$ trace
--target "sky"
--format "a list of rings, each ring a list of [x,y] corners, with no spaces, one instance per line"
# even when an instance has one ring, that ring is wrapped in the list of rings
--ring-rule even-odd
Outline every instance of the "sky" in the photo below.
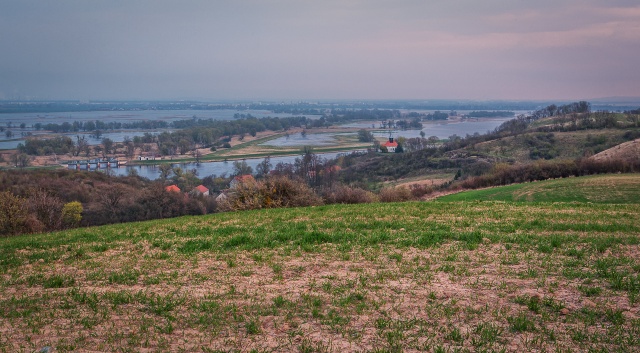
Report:
[[[208,100],[419,99],[524,100],[570,100],[626,96],[640,97],[640,1],[631,0],[237,0],[0,0],[0,99],[157,100],[185,99]]]

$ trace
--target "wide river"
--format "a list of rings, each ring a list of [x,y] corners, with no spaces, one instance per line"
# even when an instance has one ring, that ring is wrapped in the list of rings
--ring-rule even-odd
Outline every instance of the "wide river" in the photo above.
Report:
[[[8,137],[5,132],[0,132],[0,149],[15,149],[19,143],[24,143],[23,135],[29,133],[36,135],[46,133],[37,131],[33,127],[37,122],[44,125],[50,123],[61,124],[65,122],[73,123],[75,121],[83,122],[94,121],[129,123],[150,120],[157,120],[170,122],[195,118],[202,119],[225,120],[233,120],[235,114],[250,114],[256,118],[271,117],[281,117],[304,116],[312,118],[317,117],[312,115],[294,115],[286,113],[276,113],[266,110],[240,110],[223,109],[219,110],[150,110],[128,111],[102,111],[80,112],[42,113],[10,113],[0,114],[0,126],[12,131],[13,136]],[[91,145],[99,144],[102,138],[107,137],[116,142],[121,142],[127,137],[142,136],[145,132],[158,133],[165,130],[148,131],[134,130],[124,130],[115,132],[104,131],[100,139],[89,136],[94,132],[72,132],[63,134],[75,140],[76,136],[85,136]],[[20,128],[21,123],[25,123],[25,128]]]
[[[501,118],[499,119],[483,119],[476,121],[469,121],[445,123],[434,123],[424,124],[422,131],[426,132],[424,137],[436,136],[442,140],[455,134],[462,137],[476,133],[483,133],[493,130],[509,118]],[[304,137],[300,134],[291,134],[290,136],[272,140],[265,144],[280,146],[281,145],[290,147],[297,146],[322,146],[327,144],[327,139],[331,139],[331,134],[308,134]],[[197,165],[193,163],[178,163],[173,165],[184,169],[196,169],[200,178],[214,174],[218,176],[225,174],[229,175],[233,173],[233,161],[226,162],[208,162]],[[159,178],[159,171],[157,166],[142,165],[122,167],[114,170],[116,175],[127,175],[133,168],[139,175],[153,180]],[[406,130],[404,131],[391,131],[394,137],[402,136],[407,138],[420,137],[420,130]],[[284,156],[280,157],[272,157],[271,162],[273,166],[281,162],[286,163],[293,163],[299,156]],[[264,159],[246,159],[247,164],[254,169]],[[334,158],[340,153],[327,153],[320,156],[329,159]],[[383,132],[374,134],[383,137],[387,137],[388,133]],[[372,127],[368,123],[366,127]]]

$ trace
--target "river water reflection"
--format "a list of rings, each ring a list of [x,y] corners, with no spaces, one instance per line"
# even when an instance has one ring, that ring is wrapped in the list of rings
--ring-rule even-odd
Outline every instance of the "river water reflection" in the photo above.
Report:
[[[151,110],[129,111],[102,111],[47,113],[8,113],[0,114],[0,126],[12,131],[13,137],[7,137],[4,132],[0,134],[0,149],[14,149],[21,143],[25,141],[21,134],[30,133],[34,135],[49,133],[35,130],[34,126],[37,122],[45,125],[50,123],[59,124],[66,122],[71,123],[75,121],[86,122],[98,120],[107,123],[112,122],[129,123],[154,120],[165,121],[169,123],[175,121],[193,119],[233,120],[236,114],[251,115],[258,118],[271,117],[282,117],[305,116],[313,120],[320,116],[299,114],[295,115],[287,113],[276,113],[266,110],[243,110],[221,109],[219,110]],[[97,139],[90,136],[94,131],[84,131],[64,133],[63,135],[68,136],[75,140],[76,136],[86,136],[91,145],[98,145],[103,138],[109,138],[115,142],[122,142],[125,136],[132,138],[136,136],[143,136],[146,131],[155,134],[168,130],[124,130],[113,132],[107,130],[102,132],[101,138]],[[21,123],[25,123],[25,128],[20,128]]]
[[[197,164],[195,163],[180,163],[172,164],[172,166],[181,168],[184,170],[189,170],[196,169],[197,175],[201,178],[215,174],[215,175],[220,176],[224,174],[228,176],[233,173],[233,161],[218,161],[216,162],[209,162]],[[119,168],[113,169],[115,175],[126,175],[133,170],[140,176],[153,180],[158,178],[160,173],[157,165],[139,165],[137,166],[124,166]],[[294,155],[290,156],[285,156],[271,157],[270,161],[273,168],[279,163],[293,163],[296,158],[300,158],[302,155]],[[258,164],[264,160],[264,158],[257,158],[255,159],[245,159],[246,163],[255,171]],[[318,154],[321,158],[332,159],[346,152],[335,153],[326,153]]]

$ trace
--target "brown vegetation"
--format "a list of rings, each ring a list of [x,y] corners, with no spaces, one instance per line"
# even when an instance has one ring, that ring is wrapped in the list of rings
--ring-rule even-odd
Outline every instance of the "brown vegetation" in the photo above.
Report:
[[[575,161],[539,161],[529,164],[518,164],[514,165],[502,164],[495,165],[492,171],[486,174],[480,176],[468,178],[457,183],[452,184],[449,188],[472,189],[526,182],[538,181],[557,178],[609,173],[631,173],[640,171],[640,160],[632,161],[615,160],[601,161],[596,161],[592,159],[583,159]]]
[[[626,142],[608,149],[597,154],[591,157],[593,160],[600,161],[606,161],[619,159],[622,160],[627,160],[631,161],[640,159],[640,139],[635,139],[635,140]]]
[[[57,230],[77,226],[89,226],[172,217],[190,214],[205,214],[215,211],[215,203],[212,199],[165,192],[162,182],[153,183],[136,177],[114,177],[104,174],[62,170],[53,171],[47,170],[32,170],[30,171],[8,171],[0,172],[0,234],[6,235]]]
[[[225,200],[221,201],[219,206],[221,210],[228,211],[285,207],[292,207],[313,206],[322,204],[322,199],[317,196],[312,189],[302,182],[298,180],[290,179],[284,176],[271,176],[261,181],[240,183],[230,191],[228,196]]]

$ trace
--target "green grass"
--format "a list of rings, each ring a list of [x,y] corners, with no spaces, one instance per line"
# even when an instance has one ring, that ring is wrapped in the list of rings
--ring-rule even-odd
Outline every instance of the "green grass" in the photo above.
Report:
[[[486,189],[467,191],[442,197],[437,200],[444,202],[463,201],[504,201],[527,202],[587,202],[596,203],[629,204],[640,203],[640,174],[621,174],[617,175],[601,175],[551,180],[529,183],[511,185]]]
[[[198,159],[202,162],[208,162],[228,160],[236,160],[250,158],[259,158],[281,156],[299,155],[302,146],[284,147],[271,146],[266,144],[269,141],[277,139],[286,135],[285,133],[281,133],[238,144],[230,148],[220,149],[215,152],[205,155]],[[329,146],[313,146],[314,153],[348,152],[368,147],[369,144],[360,143],[356,140],[352,142],[352,138],[338,137],[335,145]],[[186,156],[175,156],[171,159],[148,161],[129,161],[127,165],[154,165],[166,163],[182,163],[193,162],[197,159],[184,155]],[[263,152],[248,152],[239,154],[235,152],[241,151],[250,147],[262,145],[264,144]],[[347,146],[343,145],[350,144]]]
[[[228,213],[89,228],[0,239],[0,352],[33,351],[50,344],[58,351],[182,351],[186,352],[285,351],[318,352],[359,351],[366,352],[435,351],[509,351],[514,343],[524,351],[640,351],[640,321],[637,317],[640,289],[640,204],[517,202],[483,202],[422,202],[328,206]]]

